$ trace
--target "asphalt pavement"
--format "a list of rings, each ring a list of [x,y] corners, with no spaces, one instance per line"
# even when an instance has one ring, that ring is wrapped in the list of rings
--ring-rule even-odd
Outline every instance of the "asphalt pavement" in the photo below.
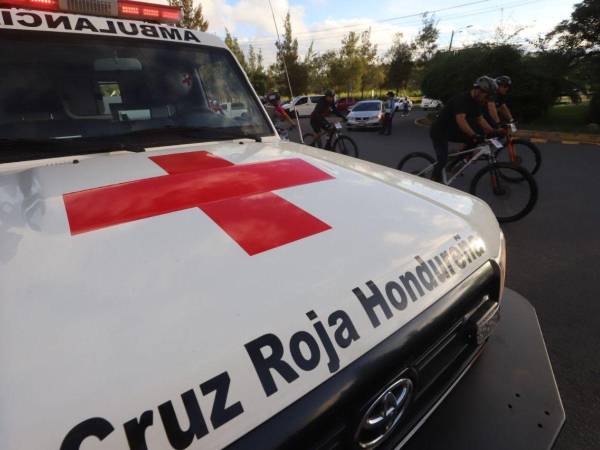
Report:
[[[600,145],[539,144],[543,160],[540,170],[535,176],[539,189],[539,198],[534,210],[521,221],[502,225],[507,241],[508,263],[507,285],[527,298],[536,308],[568,419],[554,448],[558,450],[575,450],[600,449],[600,288]],[[403,156],[414,151],[425,151],[434,155],[428,135],[428,129],[415,126],[414,120],[423,115],[423,111],[414,111],[407,117],[395,116],[391,136],[383,136],[374,131],[363,130],[347,132],[357,143],[361,158],[390,167],[395,167]],[[304,133],[310,129],[307,119],[301,121]]]

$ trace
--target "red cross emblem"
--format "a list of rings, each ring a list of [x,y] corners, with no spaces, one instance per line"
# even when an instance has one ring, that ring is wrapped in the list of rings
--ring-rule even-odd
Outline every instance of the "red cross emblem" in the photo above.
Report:
[[[167,175],[116,184],[71,193],[63,194],[71,235],[75,235],[154,216],[196,207],[203,211],[251,256],[330,229],[329,225],[270,191],[326,180],[334,178],[330,175],[301,159],[290,159],[237,165],[204,151],[191,152],[149,157],[152,161],[166,171]]]
[[[188,86],[189,87],[191,87],[193,83],[193,80],[191,74],[187,73],[185,75],[184,73],[182,80],[182,84],[184,84]]]

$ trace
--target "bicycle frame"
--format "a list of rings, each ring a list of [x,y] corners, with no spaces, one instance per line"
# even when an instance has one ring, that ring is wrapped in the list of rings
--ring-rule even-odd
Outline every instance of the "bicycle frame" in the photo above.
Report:
[[[323,136],[327,134],[327,138],[325,146],[323,148],[331,147],[332,144],[337,137],[339,137],[341,129],[342,129],[341,124],[338,128],[338,121],[329,128],[331,129],[321,131],[315,138],[315,140],[317,139],[320,141]]]
[[[492,146],[496,147],[497,150],[503,145],[494,140],[490,140],[486,143],[473,148],[452,153],[448,155],[449,160],[453,158],[460,157],[461,155],[470,154],[472,155],[464,165],[449,179],[447,174],[446,167],[444,167],[442,172],[443,182],[445,185],[449,185],[473,163],[483,157],[489,160],[492,164],[496,162],[496,158]],[[432,164],[423,170],[421,174],[427,171],[432,170],[438,162]]]
[[[447,177],[447,172],[445,167],[443,170],[443,176],[444,184],[449,185],[461,174],[475,161],[477,161],[480,157],[485,156],[492,163],[496,162],[494,152],[492,151],[491,144],[486,143],[486,144],[470,149],[457,152],[448,155],[449,159],[452,158],[458,157],[465,154],[473,154],[464,165],[449,179]]]

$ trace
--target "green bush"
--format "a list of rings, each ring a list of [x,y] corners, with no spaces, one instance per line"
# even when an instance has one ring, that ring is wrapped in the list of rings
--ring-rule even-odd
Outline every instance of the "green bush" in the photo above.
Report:
[[[600,124],[600,93],[595,93],[592,97],[590,101],[588,113],[588,121],[591,123]]]
[[[435,55],[426,68],[422,84],[422,90],[425,95],[445,101],[456,93],[467,90],[471,87],[475,79],[483,75],[493,76],[508,75],[513,79],[513,87],[507,99],[512,112],[519,120],[528,121],[541,116],[553,105],[563,89],[567,65],[562,56],[556,53],[525,54],[520,48],[509,45],[495,45],[479,44],[474,46],[452,52],[441,52]]]

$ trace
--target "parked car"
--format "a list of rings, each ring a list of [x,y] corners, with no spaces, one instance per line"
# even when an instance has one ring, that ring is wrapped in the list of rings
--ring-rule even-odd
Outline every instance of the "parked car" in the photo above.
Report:
[[[395,108],[396,112],[404,110],[403,109],[405,101],[410,106],[408,107],[409,111],[412,110],[413,104],[413,102],[407,97],[397,97],[394,99],[396,104]]]
[[[351,111],[353,107],[357,104],[357,100],[355,98],[349,97],[343,97],[338,100],[335,105],[338,110],[343,113],[347,113]]]
[[[421,104],[422,109],[427,110],[433,109],[437,110],[442,108],[443,107],[443,103],[441,100],[437,99],[433,99],[426,97],[422,97]]]
[[[232,118],[244,117],[248,115],[248,110],[245,104],[241,102],[227,102],[220,105],[223,112],[225,116]]]
[[[283,105],[282,106],[289,114],[293,115],[294,113],[300,117],[309,116],[313,111],[317,103],[323,95],[315,95],[313,96],[300,96],[296,97],[290,102]]]
[[[380,100],[367,100],[365,101],[361,101],[357,103],[347,117],[347,129],[360,128],[381,128],[383,115],[383,102]]]

